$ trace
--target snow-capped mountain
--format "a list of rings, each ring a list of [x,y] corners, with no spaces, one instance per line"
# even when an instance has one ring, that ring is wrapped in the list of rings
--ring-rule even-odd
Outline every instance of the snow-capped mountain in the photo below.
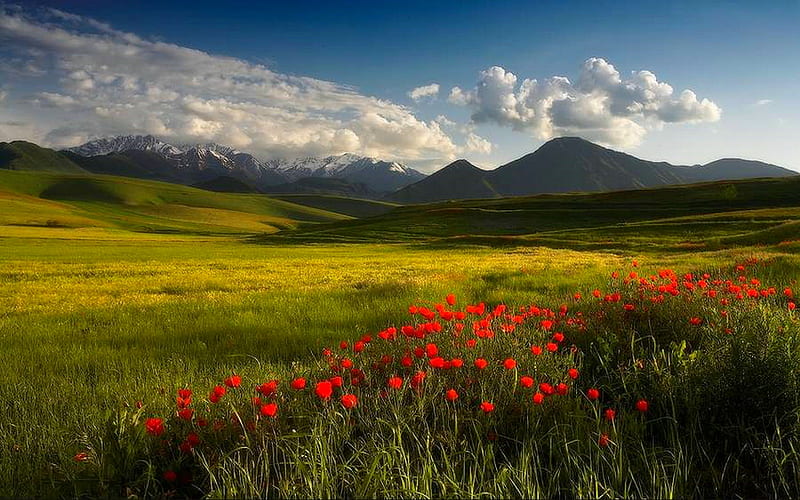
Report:
[[[180,154],[182,150],[170,144],[166,143],[151,135],[128,135],[97,139],[86,143],[77,147],[69,148],[68,151],[84,156],[96,156],[125,151],[130,150],[147,151],[154,152],[165,155],[175,155]]]
[[[67,151],[87,157],[117,154],[124,156],[130,161],[142,161],[142,155],[133,158],[129,151],[145,151],[158,154],[169,163],[174,171],[164,173],[164,178],[177,178],[188,184],[203,182],[222,176],[240,179],[260,189],[270,186],[287,185],[295,181],[309,177],[342,179],[347,182],[362,184],[375,193],[389,193],[422,179],[426,176],[415,170],[396,162],[389,162],[350,153],[322,158],[313,157],[291,160],[271,160],[263,161],[250,154],[227,146],[214,143],[173,145],[149,136],[123,136],[95,140]],[[128,175],[120,171],[119,175]]]
[[[371,189],[381,192],[391,192],[422,179],[425,175],[413,169],[396,162],[389,162],[369,157],[365,157],[350,153],[322,158],[310,157],[287,161],[277,161],[270,164],[293,181],[308,177],[317,177],[338,178],[367,185]]]

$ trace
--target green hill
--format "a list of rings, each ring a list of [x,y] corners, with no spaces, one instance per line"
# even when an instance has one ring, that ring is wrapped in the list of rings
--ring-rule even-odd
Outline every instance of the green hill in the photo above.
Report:
[[[400,206],[400,205],[393,203],[372,200],[330,195],[296,194],[272,194],[270,198],[279,199],[298,204],[317,208],[328,211],[346,215],[357,218],[371,217],[385,214]]]
[[[800,177],[718,182],[639,190],[582,194],[556,194],[484,200],[470,200],[398,207],[390,213],[366,219],[339,222],[284,232],[272,238],[305,241],[448,241],[455,243],[516,244],[580,247],[585,245],[601,247],[606,243],[614,243],[614,247],[660,245],[719,245],[734,244],[738,241],[758,241],[746,235],[800,220]],[[797,225],[789,225],[767,234],[788,240]]]
[[[23,141],[14,141],[9,143],[5,142],[0,143],[0,169],[23,171],[43,171],[67,173],[85,173],[85,170],[65,156],[53,150],[41,147],[35,144]]]
[[[308,206],[300,205],[255,194],[216,193],[174,184],[119,177],[80,174],[76,175],[65,174],[0,171],[0,226],[28,227],[85,228],[121,229],[126,231],[201,234],[242,234],[267,233],[303,225],[347,219],[347,216]]]

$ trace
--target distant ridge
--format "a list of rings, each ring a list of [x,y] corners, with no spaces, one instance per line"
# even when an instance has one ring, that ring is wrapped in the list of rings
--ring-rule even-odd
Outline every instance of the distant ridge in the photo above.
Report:
[[[395,192],[387,199],[407,203],[424,203],[438,201],[532,195],[546,193],[615,191],[710,181],[771,177],[787,177],[799,174],[781,167],[757,161],[736,159],[723,159],[701,166],[674,166],[665,162],[652,162],[606,148],[577,137],[564,137],[550,140],[534,152],[490,171],[478,169],[464,160],[454,162],[425,179]]]

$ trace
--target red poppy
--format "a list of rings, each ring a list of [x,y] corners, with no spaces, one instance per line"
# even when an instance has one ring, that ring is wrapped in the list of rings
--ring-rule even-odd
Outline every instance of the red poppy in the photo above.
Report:
[[[260,411],[261,415],[274,418],[277,414],[278,408],[277,404],[273,403],[269,403],[261,406]]]
[[[191,421],[194,413],[194,410],[190,408],[185,408],[178,411],[178,416],[182,419],[187,421]]]
[[[504,368],[508,370],[512,370],[516,368],[517,364],[517,362],[512,358],[508,358],[504,360],[503,364]]]
[[[568,385],[564,383],[558,383],[556,387],[556,391],[559,395],[563,395],[562,396],[567,394],[569,389]]]
[[[528,388],[532,387],[534,383],[534,379],[532,377],[528,376],[522,376],[520,379],[520,384],[524,387]]]
[[[340,363],[341,367],[345,369],[349,369],[353,367],[353,363],[350,359],[346,358],[343,358]]]
[[[479,369],[481,370],[485,369],[488,365],[488,363],[485,359],[481,358],[477,358],[474,362],[474,366]]]
[[[463,365],[463,360],[459,358],[454,358],[450,361],[452,369],[453,368],[461,368]]]
[[[542,392],[538,392],[533,395],[532,399],[534,404],[540,405],[544,402],[545,396]]]
[[[480,409],[485,413],[489,413],[493,411],[494,411],[495,407],[491,402],[485,401],[480,404]]]
[[[193,448],[192,444],[188,441],[183,441],[179,446],[180,451],[185,454],[191,454],[193,449]]]
[[[589,388],[586,393],[588,398],[593,401],[598,399],[600,395],[600,391],[595,388]]]
[[[329,379],[329,380],[333,387],[337,387],[338,388],[342,387],[343,383],[343,380],[341,376],[334,376]]]
[[[563,333],[559,332],[555,332],[552,338],[554,341],[559,343],[563,341],[564,340],[564,336]]]
[[[74,454],[73,460],[77,462],[85,462],[89,460],[89,456],[88,453],[84,452],[80,452],[75,455]]]
[[[540,391],[546,395],[551,395],[554,393],[554,389],[551,384],[547,383],[540,383],[539,388]]]
[[[357,404],[358,400],[355,394],[344,394],[341,398],[341,402],[344,407],[348,409],[354,408]]]
[[[452,294],[448,294],[446,298],[446,302],[451,306],[455,305],[456,301],[456,299],[455,295],[451,293]]]
[[[789,311],[794,311],[796,308],[796,303],[794,302],[789,302],[787,306]]]
[[[429,365],[434,368],[440,369],[448,367],[447,366],[447,362],[442,358],[438,356],[434,357],[429,359]]]
[[[212,393],[217,396],[220,397],[226,394],[227,390],[224,386],[218,385],[212,389]]]
[[[537,345],[533,345],[530,349],[533,355],[541,355],[542,353],[543,352],[541,347]]]
[[[167,482],[175,482],[177,479],[177,473],[172,470],[168,470],[163,473],[163,479]]]
[[[641,399],[636,402],[635,408],[636,406],[637,411],[644,413],[648,411],[649,406],[648,402],[644,399]]]
[[[549,330],[553,326],[554,322],[551,320],[543,320],[540,322],[540,326],[545,330]]]
[[[602,292],[598,289],[596,289],[592,291],[592,295],[596,298],[600,298],[602,296]]]
[[[164,423],[163,419],[159,418],[148,418],[145,423],[145,428],[147,433],[156,436],[160,436],[164,431]]]
[[[189,388],[185,388],[183,389],[179,389],[178,392],[178,396],[183,399],[187,399],[191,398],[192,394],[192,392]]]
[[[696,317],[692,317],[689,321],[691,325],[697,326],[701,324],[702,324],[703,321],[702,318]]]
[[[390,378],[389,377],[387,386],[393,389],[399,389],[402,387],[403,383],[403,379],[399,377],[395,376],[394,376]]]
[[[186,441],[193,447],[198,446],[201,442],[199,435],[193,432],[187,435]]]
[[[327,399],[331,396],[333,391],[333,387],[330,381],[321,381],[316,384],[315,391],[316,395],[322,399]]]
[[[785,288],[783,292],[785,296],[789,298],[793,298],[793,291],[792,289],[787,287],[788,288]]]
[[[574,368],[570,368],[567,373],[570,378],[574,380],[578,378],[579,376],[579,372],[578,370]]]
[[[602,447],[607,447],[609,443],[610,440],[608,435],[607,434],[603,434],[599,437],[598,441],[598,445]]]
[[[305,378],[300,377],[293,380],[290,384],[291,387],[296,390],[301,390],[305,388],[307,383]]]
[[[344,350],[348,348],[348,344],[349,345],[347,341],[341,341],[339,347],[340,345],[340,349]]]
[[[628,303],[623,306],[625,311],[632,311],[635,309],[635,305],[633,304]]]
[[[615,410],[609,408],[605,410],[604,414],[604,418],[609,421],[613,421],[615,418],[616,414]]]
[[[446,393],[445,395],[449,402],[450,401],[455,401],[459,396],[458,392],[453,389],[449,389]]]
[[[549,352],[554,352],[558,350],[558,346],[556,343],[550,342],[551,343],[547,343],[546,347]]]
[[[241,377],[238,375],[233,375],[224,380],[224,384],[229,387],[233,388],[238,387],[241,385]]]
[[[418,371],[412,378],[410,382],[410,384],[413,389],[417,389],[421,386],[424,381],[426,377],[426,372],[422,371]]]

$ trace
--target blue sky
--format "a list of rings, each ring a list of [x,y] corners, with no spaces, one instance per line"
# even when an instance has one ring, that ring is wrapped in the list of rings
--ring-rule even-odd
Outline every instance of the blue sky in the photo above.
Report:
[[[24,9],[5,8],[6,26],[0,25],[0,56],[13,63],[0,68],[0,140],[23,138],[61,147],[106,133],[156,133],[174,141],[226,141],[264,156],[300,156],[343,152],[348,150],[400,160],[428,171],[459,156],[491,168],[531,151],[553,136],[578,135],[645,158],[692,164],[732,155],[760,159],[799,170],[800,89],[800,2],[579,2],[116,2],[84,1],[26,2]],[[96,36],[123,52],[147,52],[119,68],[91,51]],[[146,70],[162,64],[161,73],[171,70],[165,60],[178,66],[191,84]],[[410,90],[436,83],[437,94],[412,100]],[[201,51],[207,58],[190,54],[174,62],[171,47]],[[544,84],[557,75],[567,77],[570,86]],[[536,91],[523,92],[525,79],[537,81]],[[194,74],[189,64],[203,65],[211,70]],[[212,76],[216,70],[234,76],[225,81]],[[29,36],[32,27],[45,27],[39,37]],[[645,69],[654,79],[632,75]],[[47,32],[62,29],[64,37]],[[227,58],[242,61],[235,68]]]

